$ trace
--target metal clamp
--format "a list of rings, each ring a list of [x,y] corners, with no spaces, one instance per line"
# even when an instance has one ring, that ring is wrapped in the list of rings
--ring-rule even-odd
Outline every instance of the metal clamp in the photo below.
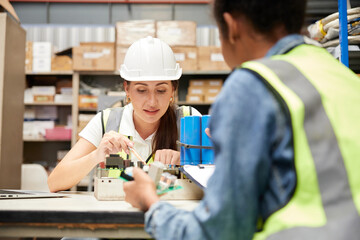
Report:
[[[184,147],[187,148],[203,149],[213,149],[213,147],[207,146],[193,145],[182,143],[178,140],[177,139],[176,144]]]

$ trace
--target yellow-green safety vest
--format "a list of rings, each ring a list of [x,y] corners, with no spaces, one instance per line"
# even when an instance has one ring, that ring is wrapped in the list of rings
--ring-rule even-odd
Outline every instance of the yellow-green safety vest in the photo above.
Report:
[[[124,107],[118,107],[114,108],[110,108],[106,109],[101,112],[102,128],[102,135],[103,135],[107,132],[112,131],[119,132],[120,130],[120,125],[123,113]],[[192,115],[192,108],[189,106],[181,106],[176,109],[177,128],[180,129],[180,119],[183,117]],[[130,159],[130,156],[123,151],[122,151],[118,153],[123,159]],[[148,162],[148,164],[153,162],[154,160],[154,153],[150,158]],[[127,137],[132,141],[132,136],[124,136]]]
[[[296,47],[287,53],[256,61],[245,62],[241,67],[254,72],[262,77],[264,82],[283,104],[287,110],[291,120],[293,135],[294,161],[296,176],[296,187],[293,195],[287,204],[276,211],[263,221],[262,229],[253,236],[254,240],[273,239],[360,239],[360,233],[360,129],[360,81],[359,77],[335,59],[324,49],[310,45],[303,44]]]

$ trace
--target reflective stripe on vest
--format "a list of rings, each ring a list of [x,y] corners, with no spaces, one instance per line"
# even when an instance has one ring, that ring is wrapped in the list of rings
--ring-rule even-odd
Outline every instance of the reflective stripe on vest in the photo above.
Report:
[[[123,107],[119,107],[115,108],[109,108],[102,111],[102,118],[103,134],[110,131],[114,131],[119,132],[120,130],[120,125],[124,109]],[[183,117],[192,115],[192,112],[191,107],[187,106],[181,106],[176,109],[177,127],[179,131],[180,125],[180,119]],[[129,155],[123,151],[118,154],[125,159],[130,159]],[[155,157],[153,153],[150,159],[149,158],[148,164],[154,162],[154,157]],[[132,136],[125,136],[128,137],[132,142]]]
[[[307,74],[310,78],[305,77],[291,62],[295,61],[290,51],[287,56],[275,57],[280,60],[264,59],[260,61],[244,63],[243,67],[254,71],[264,78],[266,84],[279,96],[284,100],[289,111],[293,130],[295,165],[297,177],[297,184],[294,194],[287,205],[274,213],[265,221],[263,231],[255,234],[254,239],[352,239],[360,237],[360,219],[352,195],[357,196],[356,191],[350,188],[348,177],[349,168],[345,168],[344,162],[334,130],[326,111],[331,106],[326,105],[326,110],[324,108],[322,97],[314,86],[313,75]],[[319,52],[324,65],[328,59],[330,65],[334,64],[327,54]],[[312,47],[301,46],[301,51],[307,53]],[[341,68],[335,64],[334,68],[341,72]],[[310,71],[315,69],[303,67],[303,70]],[[345,69],[343,74],[347,77],[349,71]],[[351,159],[345,163],[352,162],[356,159]],[[295,55],[300,50],[296,49]],[[326,78],[326,72],[323,77]]]
[[[120,130],[120,124],[122,117],[124,108],[122,107],[118,107],[114,108],[109,108],[102,111],[102,121],[103,131],[103,135],[108,132],[112,131],[119,132]],[[122,149],[122,151],[118,153],[123,159],[130,159],[130,158],[129,154],[127,154]],[[130,139],[131,141],[133,140],[132,136],[124,136]]]

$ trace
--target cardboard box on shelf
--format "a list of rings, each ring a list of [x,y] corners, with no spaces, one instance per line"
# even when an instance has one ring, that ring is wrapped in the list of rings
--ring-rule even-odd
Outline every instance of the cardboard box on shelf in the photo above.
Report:
[[[54,98],[54,102],[59,103],[72,104],[73,99],[72,95],[64,94],[56,94]]]
[[[197,70],[197,48],[195,47],[172,47],[176,60],[180,65],[183,71],[193,71]]]
[[[136,41],[142,38],[149,36],[155,37],[155,21],[153,20],[130,20],[132,21],[127,21],[117,22],[116,25],[116,45],[121,45],[125,47],[129,46]]]
[[[25,72],[27,73],[32,72],[33,60],[32,56],[31,58],[26,57],[25,62]]]
[[[58,117],[57,107],[55,106],[34,106],[35,114],[35,119],[42,120],[56,120]]]
[[[41,72],[51,72],[51,58],[40,58],[34,57],[32,60],[32,72],[36,72],[34,73]]]
[[[98,101],[98,97],[93,95],[79,95],[78,103],[78,107],[81,108],[87,108],[96,109],[97,107]]]
[[[33,58],[32,42],[28,41],[26,43],[25,50],[26,54],[25,55],[25,72],[32,72]]]
[[[52,43],[50,42],[34,42],[32,43],[33,57],[36,58],[51,58],[52,54]]]
[[[223,80],[221,79],[210,79],[206,81],[208,82],[207,83],[209,87],[219,87],[221,88],[223,84]]]
[[[119,71],[122,64],[123,64],[126,53],[128,49],[128,47],[124,47],[124,46],[117,45],[116,48],[116,69],[114,69]]]
[[[49,129],[54,128],[55,124],[55,122],[53,121],[24,121],[23,124],[23,139],[44,139],[44,138],[46,134],[46,129]]]
[[[68,56],[65,55],[61,56],[56,56],[52,57],[51,64],[51,70],[54,71],[71,71],[73,66],[72,59]]]
[[[62,79],[64,80],[60,80],[56,81],[56,93],[60,94],[61,92],[62,94],[62,90],[60,89],[65,88],[72,88],[72,81],[70,80]]]
[[[73,48],[73,70],[84,71],[114,71],[115,65],[115,47],[114,43],[110,42],[102,42],[100,43],[82,43],[78,46]]]
[[[189,86],[198,87],[222,87],[223,83],[223,80],[221,79],[191,79],[189,82]]]
[[[221,51],[220,47],[212,46],[199,46],[198,49],[198,69],[200,70],[209,71],[230,70],[230,69],[225,62]]]
[[[218,94],[207,94],[206,96],[205,94],[204,101],[206,103],[213,103],[215,101]]]
[[[186,102],[191,103],[202,103],[204,100],[204,95],[197,95],[187,94],[186,98]]]
[[[78,119],[78,123],[77,132],[76,136],[78,140],[79,138],[79,134],[86,126],[91,120],[94,116],[95,118],[95,114],[79,114]]]
[[[221,89],[221,87],[209,87],[209,85],[206,89],[205,94],[208,95],[216,95],[220,93]]]
[[[55,87],[53,86],[33,86],[32,89],[33,101],[36,102],[54,102],[55,91]]]
[[[196,26],[197,28],[196,22],[190,21],[158,21],[156,24],[156,36],[171,46],[196,46]]]
[[[189,86],[196,87],[203,87],[207,86],[207,80],[203,79],[193,79],[189,81]]]

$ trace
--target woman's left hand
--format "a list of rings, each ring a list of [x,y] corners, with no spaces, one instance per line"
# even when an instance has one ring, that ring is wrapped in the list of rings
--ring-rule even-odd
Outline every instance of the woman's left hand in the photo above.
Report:
[[[155,154],[155,158],[154,161],[158,161],[164,164],[171,165],[180,165],[180,152],[178,151],[173,150],[169,149],[164,149],[162,150],[157,150]]]

